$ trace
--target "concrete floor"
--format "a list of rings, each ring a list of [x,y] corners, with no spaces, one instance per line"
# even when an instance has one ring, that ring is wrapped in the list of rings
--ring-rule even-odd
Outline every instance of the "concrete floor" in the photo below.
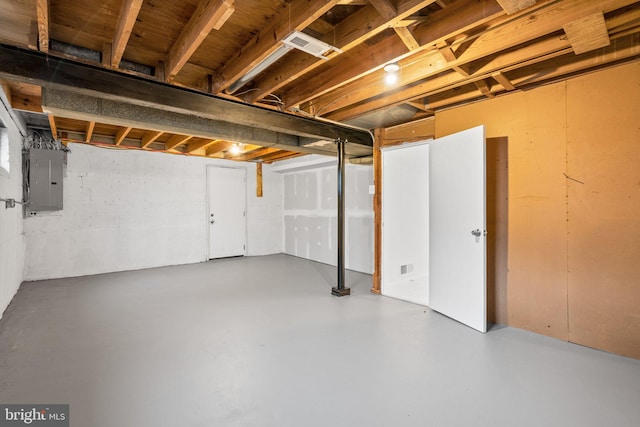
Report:
[[[71,427],[179,426],[531,426],[640,426],[640,362],[511,328],[496,328],[484,335],[418,305],[370,294],[370,276],[348,272],[347,279],[353,296],[342,298],[330,297],[334,268],[283,255],[225,260],[192,265],[23,284],[0,323],[0,403],[71,403]]]

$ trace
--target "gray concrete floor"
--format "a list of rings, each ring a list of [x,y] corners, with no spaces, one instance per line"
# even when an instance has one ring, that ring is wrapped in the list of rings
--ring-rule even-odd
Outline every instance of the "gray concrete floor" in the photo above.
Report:
[[[0,403],[70,403],[72,427],[215,426],[640,426],[640,362],[511,328],[497,328],[483,335],[423,307],[370,294],[370,276],[348,272],[347,281],[353,296],[342,298],[330,297],[334,268],[283,255],[277,255],[76,278],[25,283],[0,321]]]

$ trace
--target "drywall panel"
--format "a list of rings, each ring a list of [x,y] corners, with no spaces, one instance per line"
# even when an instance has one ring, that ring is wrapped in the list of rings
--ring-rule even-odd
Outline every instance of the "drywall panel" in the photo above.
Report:
[[[429,144],[423,143],[383,149],[382,156],[382,262],[381,291],[384,295],[424,305],[429,305]]]
[[[81,144],[71,144],[66,173],[63,212],[42,213],[24,220],[27,252],[25,275],[27,280],[75,276],[170,265],[200,262],[207,259],[206,165],[243,165],[247,170],[247,255],[259,255],[282,252],[282,175],[272,173],[268,165],[263,168],[264,197],[258,198],[255,191],[255,165],[251,163],[239,163],[222,160],[139,151],[109,150]]]
[[[640,196],[640,62],[575,79],[567,82],[568,215],[568,245],[569,337],[571,341],[640,359]]]
[[[329,264],[335,265],[337,260],[337,172],[335,166],[324,166],[316,168],[306,168],[302,171],[284,172],[284,220],[284,253]],[[369,186],[373,184],[373,170],[371,166],[347,165],[345,179],[345,263],[347,269],[368,273],[373,273],[373,222],[372,197],[369,193]]]
[[[508,208],[508,324],[514,326],[562,339],[568,339],[567,320],[567,293],[566,190],[564,173],[566,165],[565,127],[566,121],[564,84],[555,84],[527,92],[522,92],[436,113],[436,136],[440,137],[480,125],[485,124],[487,137],[509,137]]]
[[[0,202],[0,318],[13,297],[23,279],[24,255],[25,251],[23,233],[22,206],[16,203],[16,207],[6,209],[4,202]],[[4,126],[1,130],[3,165],[8,166],[8,172],[4,167],[0,168],[0,198],[12,198],[18,201],[22,200],[22,164],[21,156],[22,138],[19,127],[14,123],[7,107],[8,103],[0,88],[0,126]],[[9,162],[4,162],[6,154]]]

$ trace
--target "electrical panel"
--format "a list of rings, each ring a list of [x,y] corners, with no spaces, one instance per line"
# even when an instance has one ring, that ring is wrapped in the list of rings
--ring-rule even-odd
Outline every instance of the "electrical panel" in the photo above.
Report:
[[[60,150],[42,149],[37,149],[31,148],[28,152],[28,181],[29,189],[27,210],[32,212],[43,211],[54,211],[63,209],[63,170],[66,152]]]

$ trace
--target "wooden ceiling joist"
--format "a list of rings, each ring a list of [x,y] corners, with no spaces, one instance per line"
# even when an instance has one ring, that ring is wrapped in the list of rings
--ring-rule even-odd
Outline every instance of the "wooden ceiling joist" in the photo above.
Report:
[[[132,127],[120,127],[117,131],[114,138],[114,145],[118,146],[121,144],[132,129]]]
[[[48,117],[48,119],[52,135],[54,139],[57,139],[58,135],[58,131],[57,129],[55,117],[53,115],[49,114]]]
[[[205,140],[190,142],[187,146],[186,153],[190,154],[201,149],[206,148],[217,142],[221,142],[214,139],[212,140]]]
[[[36,8],[38,31],[38,42],[39,50],[46,53],[49,51],[49,0],[36,0]]]
[[[231,156],[234,160],[245,161],[256,159],[281,151],[279,148],[265,147],[260,148],[235,156]]]
[[[534,5],[537,0],[497,0],[497,1],[507,14],[511,15]]]
[[[165,75],[166,80],[170,82],[174,78],[212,30],[219,30],[234,12],[234,0],[201,0],[195,12],[172,47],[166,60]]]
[[[280,97],[284,100],[286,108],[301,104],[366,76],[378,70],[387,62],[398,62],[408,55],[408,51],[404,43],[394,38],[389,38],[379,43],[368,47],[359,52],[358,56],[342,61],[336,68],[332,68],[309,79],[304,79],[301,83],[290,86]],[[446,9],[437,12],[422,26],[415,28],[414,34],[422,46],[430,46],[475,27],[486,23],[505,13],[493,0],[463,0]],[[429,50],[412,56],[412,62],[424,55],[430,55]]]
[[[92,137],[95,126],[95,121],[88,121],[86,126],[85,135],[85,142],[90,142]]]
[[[152,130],[145,132],[141,140],[141,148],[146,148],[154,142],[161,136],[165,133],[161,131],[150,131]]]
[[[170,138],[165,144],[165,150],[172,150],[185,143],[190,139],[193,137],[190,135],[183,135],[177,134],[170,137]]]
[[[230,60],[224,66],[217,74],[212,83],[212,93],[218,93],[226,89],[270,55],[281,45],[281,41],[292,31],[301,31],[329,10],[336,4],[338,0],[294,0],[259,33]]]
[[[221,152],[227,149],[231,146],[233,145],[233,143],[225,141],[217,141],[210,145],[206,148],[206,155],[208,156],[212,156]]]
[[[136,23],[136,19],[142,6],[143,0],[123,0],[112,44],[111,58],[110,65],[115,68],[119,67],[122,58],[135,24]]]
[[[388,18],[382,16],[374,6],[365,6],[336,26],[335,31],[325,36],[322,40],[336,47],[342,51],[347,52],[367,40],[394,26],[397,22],[416,13],[431,4],[435,0],[403,0],[398,3],[396,16]],[[294,52],[295,57],[293,67],[291,63],[277,65],[270,68],[254,82],[254,87],[258,89],[250,94],[248,101],[255,102],[290,83],[294,80],[322,65],[324,61],[310,55],[299,52]],[[404,52],[406,53],[406,48],[402,42]],[[343,66],[338,67],[344,72]]]

